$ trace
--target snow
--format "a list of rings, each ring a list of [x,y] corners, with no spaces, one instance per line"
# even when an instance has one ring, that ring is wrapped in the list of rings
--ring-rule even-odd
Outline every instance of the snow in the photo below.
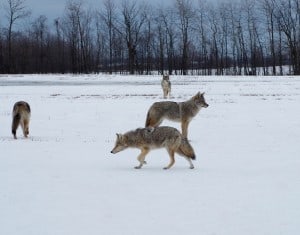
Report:
[[[109,152],[114,146],[116,134],[144,126],[147,110],[153,102],[163,100],[159,76],[81,75],[0,75],[0,234],[11,235],[90,235],[106,234],[151,235],[155,234],[254,235],[289,235],[300,234],[300,199],[300,77],[188,77],[171,76],[173,101],[185,101],[199,91],[204,92],[209,107],[200,111],[190,124],[189,137],[196,153],[195,169],[191,170],[185,159],[177,155],[175,165],[169,170],[161,170],[169,162],[168,153],[164,149],[151,151],[146,158],[148,164],[139,170],[133,168],[137,163],[136,157],[140,152],[136,149],[129,149],[114,155]],[[20,100],[29,101],[32,111],[29,139],[23,139],[20,128],[17,133],[18,139],[14,141],[11,131],[11,112],[14,103]],[[162,125],[170,125],[180,129],[179,123],[165,121]]]

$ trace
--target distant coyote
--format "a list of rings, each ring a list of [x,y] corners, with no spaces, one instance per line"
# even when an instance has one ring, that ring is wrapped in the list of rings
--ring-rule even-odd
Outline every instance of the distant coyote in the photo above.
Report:
[[[147,114],[146,122],[144,127],[155,127],[159,126],[164,119],[173,120],[171,121],[181,122],[182,134],[185,139],[188,135],[188,126],[193,117],[197,114],[202,107],[206,108],[209,106],[206,102],[204,97],[204,93],[199,92],[190,99],[184,102],[175,102],[169,101],[155,102],[150,108]]]
[[[29,133],[29,126],[31,111],[30,107],[28,103],[24,101],[18,101],[20,102],[16,102],[13,107],[13,112],[12,117],[13,115],[12,126],[12,133],[15,139],[17,139],[16,133],[19,125],[21,125],[23,132],[24,137],[27,138]]]
[[[170,83],[169,75],[163,75],[162,82],[161,80],[161,84],[163,91],[163,97],[166,98],[169,96],[170,99],[171,87],[171,81]]]
[[[187,139],[183,138],[180,132],[176,129],[172,127],[162,126],[163,127],[149,128],[141,128],[131,131],[124,134],[117,134],[117,139],[114,147],[111,153],[115,154],[129,147],[133,148],[137,148],[141,150],[140,154],[137,158],[140,164],[134,168],[139,169],[145,164],[146,164],[145,159],[146,156],[151,149],[160,148],[166,148],[169,154],[170,160],[169,165],[162,169],[168,169],[172,167],[175,162],[174,156],[175,152],[184,157],[188,161],[190,165],[190,169],[195,168],[191,161],[196,159],[194,151],[192,147],[189,143]]]

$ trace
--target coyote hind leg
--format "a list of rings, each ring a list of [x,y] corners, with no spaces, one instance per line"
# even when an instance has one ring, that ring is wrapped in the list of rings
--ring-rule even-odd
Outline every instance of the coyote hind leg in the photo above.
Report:
[[[164,170],[169,169],[173,166],[175,162],[175,158],[174,157],[175,151],[170,149],[167,149],[168,153],[169,153],[170,161],[168,165],[169,166],[167,166],[163,168]]]
[[[24,120],[23,127],[22,125],[23,130],[23,134],[25,138],[27,138],[29,134],[29,121],[28,120]]]
[[[183,157],[188,161],[190,165],[190,169],[194,169],[194,166],[190,158],[185,156]]]

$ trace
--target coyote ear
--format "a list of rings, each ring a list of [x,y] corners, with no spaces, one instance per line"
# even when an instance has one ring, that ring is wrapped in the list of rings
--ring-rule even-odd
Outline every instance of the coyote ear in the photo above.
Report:
[[[117,134],[117,137],[119,141],[121,141],[126,137],[122,134]]]
[[[206,93],[204,92],[200,95],[202,96]]]
[[[193,100],[197,100],[200,95],[200,92],[196,93],[191,99]]]

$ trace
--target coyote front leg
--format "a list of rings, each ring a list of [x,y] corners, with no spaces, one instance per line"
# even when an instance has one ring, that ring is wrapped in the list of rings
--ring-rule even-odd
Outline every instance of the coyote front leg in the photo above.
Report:
[[[140,163],[139,165],[134,168],[136,169],[140,169],[145,163],[146,165],[145,157],[148,153],[150,150],[146,148],[143,148],[141,151],[141,152],[138,157],[139,158],[137,158]]]
[[[188,134],[188,130],[189,122],[190,121],[184,120],[181,121],[182,134],[183,138],[187,138]]]

